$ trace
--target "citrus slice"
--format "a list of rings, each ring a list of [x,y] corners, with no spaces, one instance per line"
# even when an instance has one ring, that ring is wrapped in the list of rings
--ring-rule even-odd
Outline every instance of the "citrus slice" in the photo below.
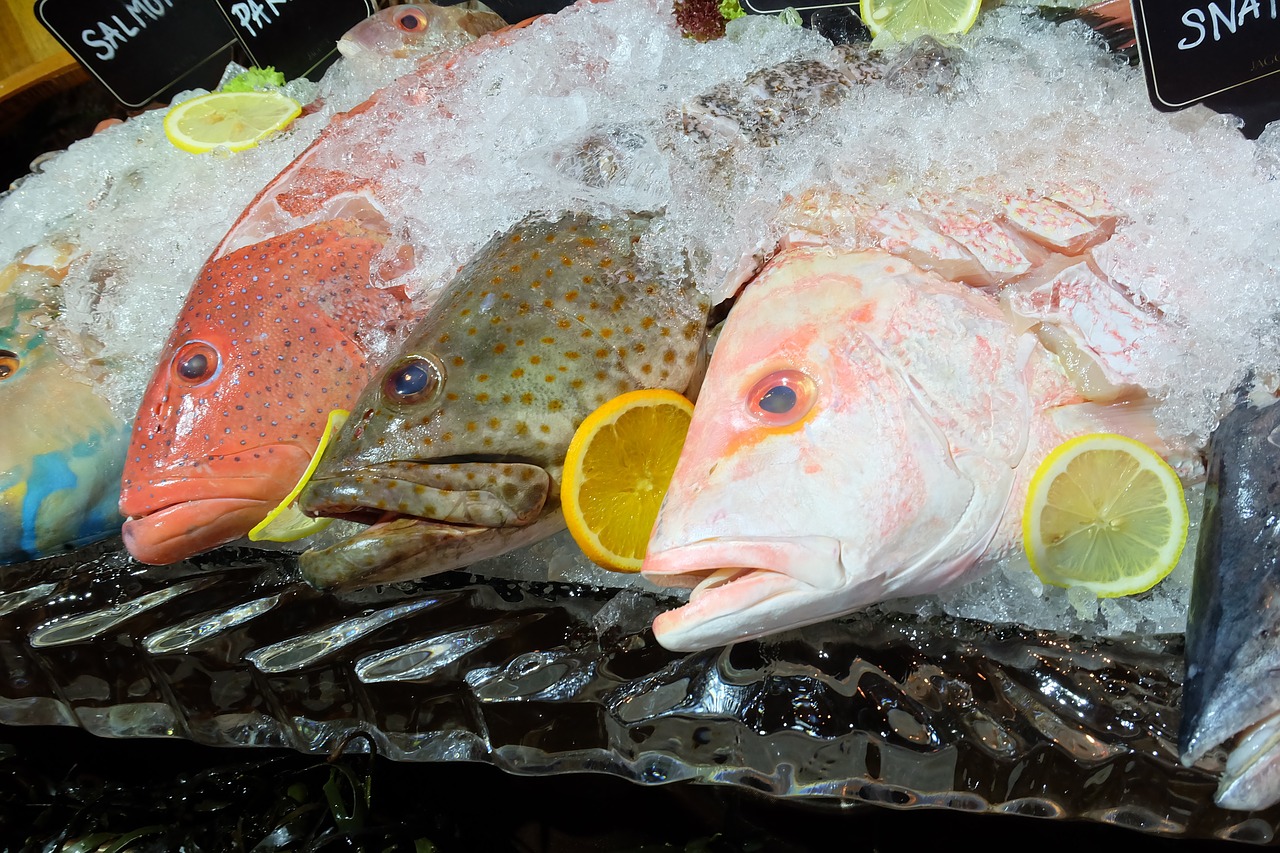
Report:
[[[1023,519],[1024,545],[1033,571],[1047,584],[1064,587],[1083,586],[1101,597],[1114,597],[1147,591],[1170,573],[1176,565],[1186,541],[1189,518],[1181,484],[1175,471],[1150,447],[1125,436],[1099,433],[1080,436],[1061,444],[1047,456],[1034,473],[1029,488]]]
[[[314,518],[306,516],[297,508],[295,501],[317,468],[323,453],[335,432],[341,428],[349,416],[349,410],[335,409],[329,413],[325,428],[305,472],[291,491],[261,522],[249,531],[248,538],[253,541],[271,541],[284,542],[295,541],[323,530],[333,522],[332,518]]]
[[[982,0],[860,0],[860,17],[877,41],[889,40],[907,42],[922,36],[942,38],[967,32],[976,20]]]
[[[690,422],[694,406],[684,397],[672,391],[653,389],[629,392],[611,400],[590,414],[577,429],[567,451],[561,494],[568,529],[585,554],[598,565],[616,571],[639,572],[660,504],[670,483]]]
[[[301,106],[294,100],[276,91],[246,91],[242,92],[217,92],[189,99],[171,107],[165,117],[163,124],[167,138],[178,148],[193,153],[204,153],[220,147],[234,152],[251,148],[268,135],[285,127],[301,113]]]

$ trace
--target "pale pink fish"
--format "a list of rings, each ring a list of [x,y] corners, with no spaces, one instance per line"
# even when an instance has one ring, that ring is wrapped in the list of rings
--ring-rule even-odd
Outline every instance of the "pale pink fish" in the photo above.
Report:
[[[1042,265],[994,292],[948,279],[880,248],[810,246],[798,231],[743,293],[726,320],[701,389],[687,441],[650,542],[642,573],[658,585],[692,588],[689,603],[654,620],[658,642],[674,650],[694,650],[760,636],[837,616],[889,598],[933,592],[970,580],[997,554],[1017,545],[1027,482],[1047,451],[1073,435],[1096,431],[1123,432],[1161,448],[1140,391],[1081,376],[1102,361],[1123,378],[1123,363],[1141,349],[1159,317],[1126,300],[1121,289],[1096,275],[1086,256],[1070,256],[1044,248]],[[1035,221],[1076,224],[1055,214]],[[1058,240],[1077,251],[1088,241]]]
[[[506,22],[486,6],[476,0],[443,7],[429,3],[395,5],[379,11],[351,29],[339,40],[337,46],[341,54],[349,60],[368,54],[403,59],[461,47],[485,34],[506,26]]]

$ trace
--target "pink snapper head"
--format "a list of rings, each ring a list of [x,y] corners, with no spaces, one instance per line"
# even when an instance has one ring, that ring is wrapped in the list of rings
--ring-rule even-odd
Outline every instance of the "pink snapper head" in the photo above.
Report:
[[[692,587],[689,603],[654,620],[657,640],[672,650],[698,650],[821,621],[890,597],[930,592],[958,581],[989,544],[1011,495],[1014,468],[1024,452],[1030,416],[1023,347],[991,298],[884,253],[797,249],[780,254],[745,291],[722,328],[678,466],[653,532],[642,572],[659,585]]]
[[[399,59],[409,59],[463,46],[485,34],[505,26],[505,21],[477,0],[470,0],[453,6],[439,6],[430,2],[397,5],[378,11],[345,33],[336,45],[346,59],[362,56],[388,57]]]

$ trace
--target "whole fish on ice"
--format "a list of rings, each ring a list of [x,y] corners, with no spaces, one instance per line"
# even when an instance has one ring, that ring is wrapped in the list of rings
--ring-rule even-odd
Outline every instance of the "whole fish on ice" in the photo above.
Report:
[[[0,565],[43,557],[117,534],[122,520],[115,507],[129,425],[114,415],[108,403],[96,391],[91,377],[58,354],[44,328],[60,307],[59,287],[70,258],[50,245],[28,251],[0,272],[0,409],[3,413],[4,439],[0,443]]]
[[[349,421],[325,453],[298,501],[305,513],[376,522],[364,532],[329,548],[307,551],[300,559],[305,577],[316,586],[364,585],[433,574],[540,539],[564,527],[558,495],[565,454],[574,431],[586,415],[615,395],[639,388],[685,390],[694,374],[710,304],[680,272],[656,269],[637,260],[635,246],[652,220],[646,216],[601,220],[580,213],[552,219],[536,215],[494,239],[462,270],[398,352],[355,401]]]
[[[1186,639],[1187,674],[1183,690],[1179,745],[1182,761],[1190,767],[1222,744],[1229,746],[1215,801],[1225,809],[1258,810],[1280,801],[1280,520],[1280,408],[1273,397],[1254,401],[1245,397],[1220,423],[1209,441],[1204,518],[1196,561]]]
[[[506,26],[506,22],[479,0],[468,0],[454,5],[440,6],[431,3],[394,5],[376,12],[344,34],[337,44],[338,50],[346,60],[358,62],[367,57],[377,61],[388,59],[415,59],[444,50],[450,50],[462,47],[483,35]]]
[[[971,205],[931,205],[863,211],[826,207],[748,284],[721,330],[678,466],[651,538],[642,573],[658,585],[691,587],[689,604],[658,616],[653,627],[661,644],[679,651],[705,648],[819,621],[892,597],[932,592],[971,578],[981,556],[1015,546],[1028,480],[1042,457],[1067,437],[1093,431],[1124,432],[1157,444],[1142,405],[1105,405],[1138,394],[1123,385],[1124,349],[1112,347],[1121,336],[1135,348],[1155,320],[1091,267],[1088,248],[1108,238],[1116,214],[1088,193],[1073,195],[1075,207],[1043,197],[1006,197],[1000,217],[984,218]],[[834,249],[812,230],[836,220],[863,243]],[[939,274],[936,269],[1005,283],[1002,298]],[[1110,375],[1097,376],[1097,362],[1110,363]]]
[[[413,249],[401,241],[379,209],[376,185],[351,182],[312,163],[337,152],[369,151],[371,143],[350,122],[388,92],[385,88],[351,112],[337,116],[311,145],[257,195],[211,254],[183,305],[141,404],[125,466],[120,501],[126,547],[139,561],[158,564],[173,562],[244,536],[290,491],[308,465],[329,411],[350,405],[374,366],[369,362],[403,329],[414,311],[401,288],[388,282],[411,269]],[[478,28],[473,18],[431,13],[432,48],[457,42],[463,26]],[[354,29],[348,39],[376,50],[376,34],[388,26],[390,12]],[[422,75],[431,75],[434,60],[450,53],[442,48],[419,59]]]

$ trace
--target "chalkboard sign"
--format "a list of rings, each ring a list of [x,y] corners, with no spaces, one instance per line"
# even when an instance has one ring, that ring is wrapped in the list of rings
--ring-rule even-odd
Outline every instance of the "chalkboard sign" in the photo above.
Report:
[[[1132,0],[1137,41],[1151,100],[1159,109],[1174,110],[1228,93],[1248,92],[1250,97],[1272,97],[1280,91],[1280,13],[1276,0],[1223,0],[1191,2],[1184,0]]]
[[[215,5],[205,0],[99,0],[90,4],[81,0],[37,0],[33,12],[46,29],[125,106],[142,107],[221,53],[228,59],[236,37]],[[189,86],[216,84],[222,68],[213,69],[212,83],[190,80]]]
[[[215,0],[243,47],[252,65],[260,67],[272,66],[289,79],[306,76],[320,69],[336,56],[336,43],[346,31],[376,11],[374,0]]]

